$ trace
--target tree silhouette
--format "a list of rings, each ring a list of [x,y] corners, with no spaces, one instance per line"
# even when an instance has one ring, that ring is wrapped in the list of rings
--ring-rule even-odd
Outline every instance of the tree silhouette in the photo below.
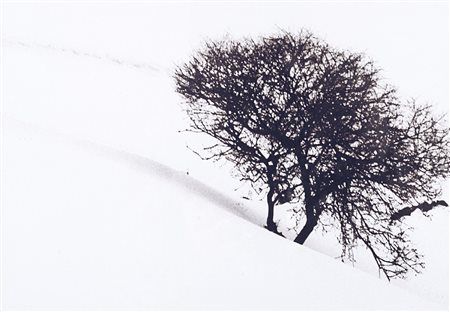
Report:
[[[418,272],[423,265],[421,257],[411,245],[402,218],[415,211],[414,207],[435,199],[440,195],[439,180],[448,177],[450,171],[449,144],[449,129],[442,124],[442,118],[433,118],[430,106],[421,106],[412,101],[405,103],[398,99],[395,88],[384,83],[372,61],[362,55],[334,49],[308,32],[304,31],[296,35],[288,33],[256,40],[246,39],[240,41],[226,40],[210,42],[187,63],[175,72],[177,91],[185,97],[184,105],[194,131],[205,133],[217,140],[216,144],[205,149],[210,152],[209,158],[225,158],[232,162],[243,180],[250,181],[255,189],[266,188],[268,209],[267,229],[278,232],[273,216],[274,206],[295,199],[302,203],[298,212],[306,220],[294,241],[302,244],[321,221],[326,220],[339,229],[343,255],[349,255],[357,240],[364,243],[387,278],[404,275],[411,269]]]

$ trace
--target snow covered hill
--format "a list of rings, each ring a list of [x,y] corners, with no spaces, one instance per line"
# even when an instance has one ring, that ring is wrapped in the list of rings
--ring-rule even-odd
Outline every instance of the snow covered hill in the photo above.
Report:
[[[63,309],[218,309],[430,309],[438,306],[309,249],[280,238],[245,220],[246,206],[181,172],[142,156],[112,148],[59,135],[6,118],[4,166],[3,281],[4,308],[8,310]]]
[[[298,309],[392,310],[445,309],[448,305],[448,210],[434,211],[433,221],[425,223],[418,215],[414,221],[418,228],[416,233],[428,267],[422,276],[390,284],[378,277],[369,256],[353,266],[334,260],[338,248],[334,240],[316,233],[303,247],[270,233],[262,228],[265,217],[264,202],[242,200],[246,190],[237,180],[230,176],[229,165],[209,163],[201,160],[186,147],[207,144],[205,138],[182,132],[187,122],[175,94],[168,64],[172,61],[156,62],[162,51],[158,50],[146,58],[142,51],[152,52],[152,44],[142,44],[142,50],[127,50],[111,38],[102,37],[103,45],[95,40],[98,29],[89,36],[90,14],[86,24],[70,23],[77,15],[69,6],[62,9],[63,15],[52,15],[43,4],[34,11],[12,6],[11,12],[39,21],[38,16],[57,20],[66,27],[64,32],[50,33],[51,25],[41,22],[35,24],[42,32],[34,32],[28,27],[18,28],[18,21],[9,21],[10,30],[3,41],[2,186],[2,307],[7,310],[130,309]],[[135,31],[148,14],[157,14],[134,7],[126,19]],[[107,34],[109,25],[120,35],[120,27],[113,25],[120,10],[107,18],[103,15],[102,34]],[[144,34],[131,32],[125,32],[144,39]],[[65,36],[79,32],[87,36]],[[187,49],[176,54],[181,58]],[[103,12],[101,5],[95,13]],[[174,56],[168,60],[178,61]]]

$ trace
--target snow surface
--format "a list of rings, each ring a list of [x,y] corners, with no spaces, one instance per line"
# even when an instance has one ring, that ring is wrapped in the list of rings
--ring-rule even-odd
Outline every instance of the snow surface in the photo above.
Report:
[[[206,144],[207,139],[178,131],[185,129],[187,121],[181,109],[170,75],[173,65],[183,60],[208,33],[201,33],[193,26],[181,27],[186,6],[92,5],[54,5],[9,4],[5,11],[2,75],[3,130],[2,169],[2,308],[7,309],[134,309],[324,309],[390,309],[448,309],[448,209],[435,209],[432,222],[420,215],[414,215],[410,222],[417,227],[413,237],[426,258],[427,268],[423,274],[390,284],[379,278],[373,262],[364,250],[359,251],[355,267],[332,259],[340,253],[334,237],[316,232],[303,247],[263,230],[265,208],[262,202],[242,200],[246,190],[229,172],[229,165],[203,162],[186,147]],[[233,24],[212,23],[212,16],[220,10],[222,22],[233,10],[218,7],[200,9],[215,13],[196,26],[209,31],[205,23],[209,21],[216,31],[265,31],[259,16],[252,16],[256,23],[246,26],[243,13],[236,14]],[[440,101],[438,86],[428,87],[422,86],[423,95],[434,94],[432,101]],[[176,43],[170,41],[170,36],[158,30],[163,29],[176,38]],[[283,207],[279,207],[277,217],[282,219]]]

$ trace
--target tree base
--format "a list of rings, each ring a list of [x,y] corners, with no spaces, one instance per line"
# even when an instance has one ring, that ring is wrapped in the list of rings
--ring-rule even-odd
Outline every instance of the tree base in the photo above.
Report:
[[[265,228],[273,233],[274,233],[284,238],[286,237],[280,232],[278,230],[276,225],[270,226],[266,225],[266,226],[263,227]]]

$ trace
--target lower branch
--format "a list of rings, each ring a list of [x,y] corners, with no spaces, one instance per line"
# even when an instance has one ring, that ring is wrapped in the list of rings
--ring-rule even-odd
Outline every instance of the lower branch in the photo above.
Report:
[[[440,200],[438,201],[434,201],[430,203],[426,202],[420,204],[415,206],[407,207],[404,208],[396,212],[391,215],[391,221],[393,221],[400,220],[402,217],[411,215],[416,209],[418,209],[424,212],[426,212],[432,209],[437,206],[443,206],[448,207],[448,205],[444,200]]]

